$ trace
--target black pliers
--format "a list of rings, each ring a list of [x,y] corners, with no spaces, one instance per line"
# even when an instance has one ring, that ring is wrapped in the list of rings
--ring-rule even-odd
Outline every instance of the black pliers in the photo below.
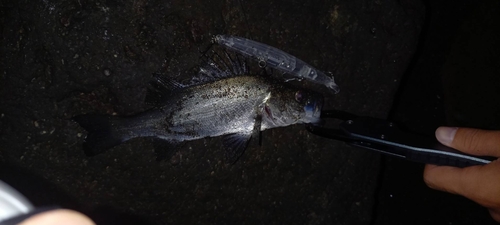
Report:
[[[367,149],[421,163],[447,166],[462,167],[487,164],[497,158],[489,157],[482,157],[465,154],[454,149],[441,144],[434,139],[403,132],[393,123],[385,120],[367,117],[361,117],[342,111],[330,110],[332,111],[323,111],[321,115],[322,119],[331,118],[342,120],[338,128],[333,129],[315,125],[308,125],[307,128],[311,133],[324,137],[343,141],[351,145]]]

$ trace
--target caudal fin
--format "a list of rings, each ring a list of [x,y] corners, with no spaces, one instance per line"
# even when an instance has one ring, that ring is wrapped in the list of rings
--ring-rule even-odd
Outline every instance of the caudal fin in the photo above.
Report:
[[[118,130],[119,129],[115,129],[120,126],[120,118],[116,117],[101,115],[82,115],[71,118],[85,129],[88,133],[84,141],[83,146],[86,156],[93,156],[101,153],[115,146],[120,144],[125,141],[125,140]]]

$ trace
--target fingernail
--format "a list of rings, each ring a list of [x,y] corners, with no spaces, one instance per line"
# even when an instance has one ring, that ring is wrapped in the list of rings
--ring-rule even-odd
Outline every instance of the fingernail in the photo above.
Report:
[[[438,141],[445,145],[450,146],[453,140],[458,129],[458,127],[440,127],[436,130],[435,134]]]

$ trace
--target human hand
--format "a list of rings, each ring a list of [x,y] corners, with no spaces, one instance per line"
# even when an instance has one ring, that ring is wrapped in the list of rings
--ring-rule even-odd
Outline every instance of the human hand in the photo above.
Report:
[[[95,223],[86,216],[78,212],[71,210],[63,209],[54,210],[45,212],[32,216],[25,220],[18,225],[95,225]]]
[[[495,160],[486,165],[474,166],[463,168],[444,166],[426,165],[424,172],[424,182],[431,188],[447,192],[464,196],[487,208],[495,221],[500,222],[500,160]],[[487,156],[500,157],[500,131],[490,131],[468,128],[439,127],[436,131],[436,138],[443,144],[469,154],[479,156]]]

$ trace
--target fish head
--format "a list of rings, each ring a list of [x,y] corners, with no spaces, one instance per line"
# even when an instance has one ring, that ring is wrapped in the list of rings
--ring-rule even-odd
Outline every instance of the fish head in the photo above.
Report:
[[[279,127],[303,123],[316,123],[320,122],[321,111],[323,104],[323,96],[320,94],[313,91],[302,89],[287,89],[274,92],[271,93],[271,95],[264,105],[263,114],[263,120],[266,128]]]

